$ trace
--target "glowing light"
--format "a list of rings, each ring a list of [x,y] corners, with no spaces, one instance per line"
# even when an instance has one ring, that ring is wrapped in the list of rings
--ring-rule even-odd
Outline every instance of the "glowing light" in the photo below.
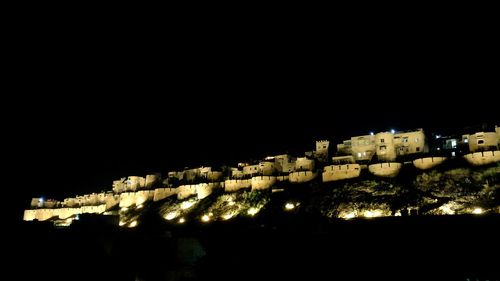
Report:
[[[185,201],[181,203],[181,209],[185,210],[186,209],[190,208],[191,207],[196,203],[194,202],[189,201]]]
[[[119,226],[122,226],[126,224],[124,221],[120,221],[119,224]]]
[[[208,222],[210,219],[211,218],[207,215],[203,215],[205,216],[201,216],[203,217],[201,218],[203,222]]]
[[[398,216],[397,217],[401,216],[401,212],[399,211],[397,211],[394,216]]]
[[[372,211],[365,211],[364,213],[364,217],[368,218],[379,217],[382,215],[382,211],[378,210],[374,210]]]
[[[75,220],[79,220],[80,218],[78,213],[75,218]]]
[[[232,218],[234,215],[234,213],[229,213],[224,215],[221,217],[225,220],[228,220]]]
[[[295,205],[292,203],[286,203],[285,208],[287,210],[291,210],[295,208]]]
[[[370,135],[374,135],[374,133],[372,132],[370,132]]]
[[[451,209],[450,205],[446,204],[441,206],[437,209],[441,210],[444,214],[453,215],[455,212]]]
[[[138,222],[136,221],[132,221],[134,222],[130,223],[129,227],[132,228],[136,227],[138,224]]]
[[[174,212],[171,212],[164,216],[165,219],[167,220],[171,220],[177,217],[180,214],[176,211],[172,211]]]
[[[342,216],[341,217],[341,218],[346,219],[351,219],[356,217],[356,216],[355,212],[351,212]]]
[[[235,202],[232,201],[227,204],[230,206],[236,205],[235,204]]]
[[[435,138],[438,139],[442,136],[439,135],[436,135]]]
[[[266,159],[264,160],[272,160],[276,158],[273,156],[269,156],[264,158]]]
[[[185,219],[184,218],[180,218],[178,222],[181,224],[185,222]]]
[[[130,210],[126,207],[124,207],[120,209],[122,210],[120,211],[125,211],[123,212]]]
[[[259,212],[259,209],[255,208],[251,207],[253,208],[248,209],[247,214],[253,216]]]
[[[143,205],[141,204],[136,207],[138,209],[142,209],[143,207]]]
[[[395,132],[395,130],[393,129],[391,129],[391,133],[394,134]]]
[[[483,212],[482,208],[475,208],[472,213],[475,214],[482,214]]]

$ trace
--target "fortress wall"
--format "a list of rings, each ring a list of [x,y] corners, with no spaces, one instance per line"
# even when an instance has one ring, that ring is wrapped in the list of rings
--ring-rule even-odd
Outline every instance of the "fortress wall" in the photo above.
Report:
[[[196,191],[196,185],[182,185],[177,188],[177,198],[180,199],[184,199],[197,194]]]
[[[256,176],[251,178],[251,185],[252,191],[256,190],[260,190],[267,189],[271,187],[275,184],[277,180],[275,176]]]
[[[251,186],[251,181],[250,179],[246,179],[240,180],[242,179],[237,179],[235,180],[227,180],[224,182],[225,186],[225,191],[228,192],[233,192],[243,188],[250,188]]]
[[[158,188],[154,190],[153,201],[158,201],[171,196],[177,194],[177,189],[173,188]]]
[[[369,165],[368,170],[373,174],[380,177],[385,177],[392,178],[397,176],[403,164],[395,162],[390,162],[392,163],[381,163]]]
[[[464,155],[465,158],[471,165],[476,166],[486,165],[491,164],[496,162],[500,162],[500,150],[495,150],[497,151],[488,151],[471,153]]]
[[[202,199],[210,195],[211,194],[214,187],[214,185],[213,184],[201,183],[203,184],[199,184],[195,185],[197,196],[198,199]]]
[[[424,170],[430,169],[444,162],[447,158],[445,157],[426,157],[424,158],[419,158],[414,160],[413,163],[415,167],[419,169]]]
[[[85,213],[94,214],[101,214],[105,212],[106,210],[106,204],[101,204],[103,205],[95,206],[84,206],[80,207],[80,213],[85,214]]]
[[[289,174],[289,181],[292,183],[301,183],[310,181],[316,178],[317,174],[316,172],[310,171],[300,171],[298,172],[294,172]]]
[[[161,177],[159,174],[153,174],[149,175],[146,175],[145,182],[145,188],[149,189],[153,188],[154,185],[160,181]]]
[[[207,179],[210,181],[216,181],[220,179],[221,178],[222,178],[223,173],[219,171],[212,171],[207,173]]]
[[[289,176],[287,175],[283,176],[277,176],[277,181],[280,182],[285,181],[289,181]]]
[[[324,171],[322,174],[322,181],[325,182],[334,181],[352,178],[358,177],[360,176],[361,168],[359,164],[345,164],[343,165],[332,165],[324,167]]]

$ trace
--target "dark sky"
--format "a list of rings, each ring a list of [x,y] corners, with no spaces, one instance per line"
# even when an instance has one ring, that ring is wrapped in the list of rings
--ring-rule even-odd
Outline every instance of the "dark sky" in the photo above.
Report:
[[[178,38],[138,33],[128,34],[93,30],[86,32],[82,29],[65,33],[58,30],[45,33],[34,27],[25,36],[17,51],[19,61],[10,70],[14,86],[9,90],[14,99],[4,105],[15,110],[6,117],[8,149],[16,153],[9,167],[16,171],[16,188],[27,205],[31,196],[62,197],[110,188],[112,179],[157,171],[164,174],[171,169],[223,163],[232,164],[250,158],[259,158],[272,153],[299,153],[313,149],[315,138],[327,138],[335,143],[352,134],[364,134],[371,130],[460,127],[485,122],[498,122],[498,51],[489,37],[470,37],[472,41],[465,41],[460,33],[442,38],[437,34],[427,35],[382,34],[365,30],[356,37],[333,33],[327,38],[311,34],[303,37],[235,36],[233,41],[223,37],[188,37]]]

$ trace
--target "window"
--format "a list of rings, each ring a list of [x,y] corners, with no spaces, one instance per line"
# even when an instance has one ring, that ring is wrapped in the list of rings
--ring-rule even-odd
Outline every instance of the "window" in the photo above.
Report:
[[[484,139],[478,139],[477,142],[477,144],[484,144]]]
[[[420,151],[420,147],[416,147],[416,152],[419,152]]]
[[[361,156],[361,153],[358,153],[358,158],[362,157]]]
[[[455,151],[454,150],[451,154],[452,157],[455,157],[456,155]]]
[[[326,149],[326,145],[322,147],[324,148],[325,149]]]
[[[366,156],[366,152],[363,152],[363,156]]]
[[[418,143],[419,142],[419,138],[415,138],[415,143]]]
[[[383,143],[386,141],[384,139],[380,139],[380,142]]]
[[[452,140],[451,142],[451,146],[452,148],[456,148],[457,144],[457,141],[456,140]]]
[[[381,150],[386,150],[386,146],[381,146],[380,145],[379,150],[383,151]]]
[[[403,137],[402,143],[403,142],[404,143],[408,143],[408,137]]]

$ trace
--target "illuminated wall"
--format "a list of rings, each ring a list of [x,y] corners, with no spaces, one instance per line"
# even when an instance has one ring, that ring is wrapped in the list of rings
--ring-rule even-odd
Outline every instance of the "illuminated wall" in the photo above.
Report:
[[[140,205],[144,203],[145,202],[153,200],[154,196],[154,190],[140,190],[142,191],[133,192],[129,192],[121,193],[120,196],[119,208],[129,207],[135,205]]]
[[[396,151],[394,141],[394,134],[393,134],[389,132],[381,132],[383,133],[378,133],[375,135],[376,153],[378,160],[383,161],[394,161],[396,158]]]
[[[447,158],[445,157],[426,157],[424,158],[420,158],[413,161],[414,166],[419,169],[421,170],[425,170],[430,169],[444,162]]]
[[[250,188],[251,186],[251,180],[249,179],[234,179],[230,180],[226,180],[224,183],[226,193],[227,192],[233,192],[239,190],[243,188]]]
[[[334,181],[352,178],[359,177],[360,175],[361,169],[359,164],[344,164],[342,165],[332,165],[324,167],[324,170],[322,174],[322,181],[325,182]]]
[[[196,185],[182,185],[177,188],[177,198],[181,200],[189,197],[193,195],[196,195]]]
[[[314,170],[315,164],[314,160],[306,158],[307,157],[298,157],[295,163],[295,170],[298,171],[310,171]]]
[[[175,188],[158,188],[154,190],[153,202],[154,201],[158,201],[171,196],[177,194],[177,189]]]
[[[356,161],[370,160],[374,155],[376,150],[375,137],[374,135],[366,135],[360,136],[352,137],[350,142],[351,146],[351,151],[352,155]]]
[[[497,150],[499,149],[498,144],[499,146],[499,137],[497,133],[495,132],[479,132],[469,136],[469,141],[468,139],[469,146],[469,150],[472,152],[491,150]]]
[[[394,143],[396,150],[397,155],[405,155],[419,153],[424,153],[425,143],[426,139],[423,130],[417,130],[419,131],[406,132],[398,133],[394,134]]]
[[[289,181],[292,183],[302,183],[310,181],[316,178],[316,177],[318,173],[317,172],[309,171],[297,171],[299,172],[294,172],[289,174]]]
[[[471,164],[475,166],[487,165],[493,163],[500,162],[500,151],[496,150],[498,151],[490,151],[478,152],[467,154],[464,156],[467,161]]]
[[[271,187],[275,184],[277,180],[275,176],[253,176],[251,180],[251,187],[252,191],[254,190],[258,190],[267,189]]]
[[[390,162],[392,163],[381,163],[369,165],[368,168],[371,173],[377,176],[384,177],[392,178],[397,176],[403,164],[395,162]]]

